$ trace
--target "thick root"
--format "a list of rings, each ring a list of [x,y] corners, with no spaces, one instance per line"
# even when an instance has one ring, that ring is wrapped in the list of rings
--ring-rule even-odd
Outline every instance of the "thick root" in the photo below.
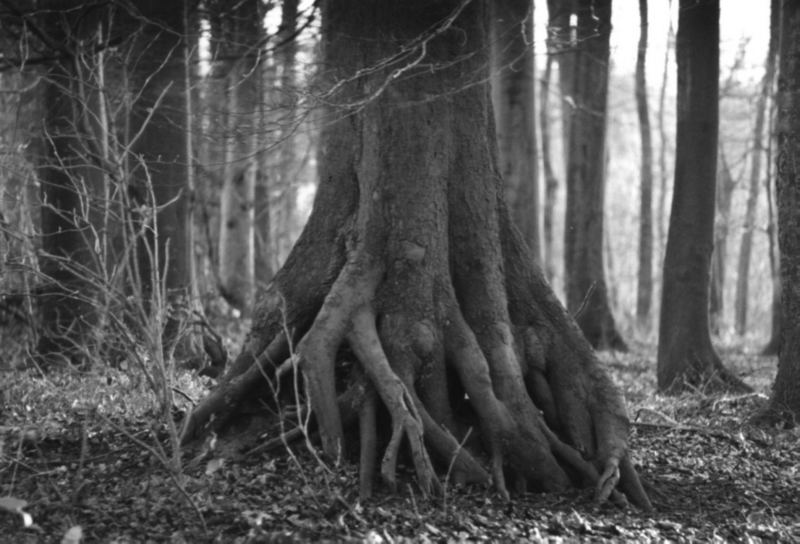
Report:
[[[376,421],[377,397],[374,388],[369,386],[363,403],[359,411],[360,458],[359,475],[359,495],[362,500],[368,499],[372,494],[376,466],[377,450]]]
[[[423,441],[424,427],[412,397],[405,385],[393,371],[382,348],[375,326],[375,315],[370,306],[365,306],[355,313],[352,319],[353,328],[349,336],[350,345],[389,412],[392,420],[392,435],[381,464],[381,476],[392,490],[396,489],[396,471],[397,459],[402,438],[407,437],[420,488],[426,496],[439,491],[441,486],[434,470]]]

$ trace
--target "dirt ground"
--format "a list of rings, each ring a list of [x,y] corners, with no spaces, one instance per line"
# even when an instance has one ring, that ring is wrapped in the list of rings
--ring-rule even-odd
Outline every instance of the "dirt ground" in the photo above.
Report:
[[[170,453],[163,426],[150,411],[142,383],[119,369],[99,375],[62,374],[42,376],[33,371],[5,371],[3,378],[3,405],[0,417],[0,497],[24,500],[33,525],[24,528],[23,515],[0,511],[0,542],[19,543],[60,542],[70,529],[79,526],[85,542],[373,542],[426,542],[521,541],[544,542],[611,541],[800,542],[800,429],[755,429],[746,422],[764,403],[775,371],[776,359],[731,352],[723,354],[726,363],[758,391],[748,396],[705,396],[702,392],[669,399],[655,395],[653,352],[641,347],[628,354],[606,354],[602,356],[628,400],[633,427],[632,447],[635,464],[646,482],[656,510],[651,513],[592,503],[591,491],[517,496],[508,504],[490,490],[447,486],[444,496],[428,499],[421,497],[409,473],[394,496],[379,487],[376,497],[363,505],[358,500],[356,467],[349,465],[333,469],[321,465],[300,442],[286,449],[235,463],[212,455],[195,464],[188,463],[181,481],[175,480],[157,457]],[[177,386],[190,398],[199,398],[208,384],[187,373]]]

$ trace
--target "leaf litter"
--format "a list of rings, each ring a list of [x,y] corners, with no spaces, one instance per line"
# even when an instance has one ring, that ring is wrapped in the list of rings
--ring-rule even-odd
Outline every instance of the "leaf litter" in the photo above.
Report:
[[[628,354],[602,354],[603,359],[627,397],[632,424],[631,447],[636,468],[645,480],[656,510],[651,514],[593,503],[591,490],[549,494],[527,493],[506,503],[489,489],[448,487],[445,496],[425,500],[416,488],[410,471],[403,474],[403,485],[394,496],[378,485],[375,498],[359,502],[357,469],[352,465],[323,469],[299,442],[290,456],[278,451],[241,460],[214,458],[187,468],[178,480],[205,520],[205,530],[165,467],[130,439],[130,435],[149,441],[156,418],[124,376],[49,376],[46,380],[19,371],[7,375],[0,436],[0,542],[187,542],[253,543],[264,542],[495,542],[499,541],[800,542],[800,432],[796,429],[766,429],[749,426],[748,419],[764,405],[775,371],[775,359],[727,353],[725,361],[759,391],[746,396],[707,396],[700,391],[674,398],[655,395],[653,353],[643,348]],[[90,399],[103,407],[116,426],[74,410],[75,402]],[[189,376],[181,385],[196,398],[204,392]],[[21,511],[31,516],[33,523],[26,527]],[[156,435],[165,438],[163,429],[156,428]]]

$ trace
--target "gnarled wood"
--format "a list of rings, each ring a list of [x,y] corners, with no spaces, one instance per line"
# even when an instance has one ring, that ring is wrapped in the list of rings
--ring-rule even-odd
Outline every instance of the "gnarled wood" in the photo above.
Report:
[[[308,227],[258,308],[247,346],[218,388],[225,389],[252,375],[260,351],[285,329],[306,382],[300,394],[309,397],[324,452],[334,459],[347,452],[351,426],[360,434],[360,491],[365,497],[371,493],[378,452],[382,448],[381,477],[393,488],[404,438],[423,493],[440,490],[437,468],[457,481],[488,482],[506,497],[511,489],[559,490],[574,485],[595,485],[598,500],[626,496],[642,508],[651,508],[627,455],[628,422],[622,399],[569,314],[556,298],[511,221],[498,172],[491,106],[485,82],[488,58],[484,33],[485,5],[480,2],[368,2],[349,0],[324,4],[324,49],[337,86],[327,102],[357,106],[328,110],[333,116],[324,144],[321,185]],[[224,414],[215,414],[206,400],[193,413],[193,429],[204,429],[203,419],[236,416],[236,403],[217,404]],[[268,374],[261,390],[278,381],[277,366],[258,368]],[[334,226],[340,235],[317,231],[322,223]],[[316,244],[312,232],[328,237],[330,246]]]

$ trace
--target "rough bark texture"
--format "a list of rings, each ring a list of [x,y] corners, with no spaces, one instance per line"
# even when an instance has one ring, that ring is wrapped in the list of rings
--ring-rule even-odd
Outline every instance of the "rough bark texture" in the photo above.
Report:
[[[661,391],[673,393],[689,388],[747,390],[746,386],[724,368],[711,343],[708,315],[710,261],[713,243],[718,128],[719,62],[719,0],[681,0],[677,41],[678,79],[677,112],[677,142],[673,199],[664,265],[657,368],[658,386]]]
[[[777,43],[771,34],[767,56],[765,63],[765,71],[759,95],[755,106],[756,112],[750,163],[750,176],[742,236],[740,245],[735,298],[735,328],[738,335],[745,335],[747,327],[747,315],[749,299],[749,277],[752,246],[757,201],[763,174],[761,165],[762,161],[764,130],[767,113],[768,102],[771,92],[776,61]]]
[[[777,192],[781,279],[782,287],[782,339],[779,355],[778,370],[768,408],[762,416],[762,420],[772,423],[781,422],[794,427],[800,418],[800,317],[800,172],[800,99],[800,4],[787,0],[782,0],[781,5],[781,38],[779,58],[777,134],[778,147],[777,164]]]
[[[567,186],[565,240],[565,267],[567,307],[574,314],[584,334],[593,346],[600,349],[626,350],[627,346],[617,330],[610,307],[603,263],[605,145],[611,21],[611,0],[579,0],[575,10],[577,17],[577,37],[572,80],[574,87],[567,113],[569,128],[567,136]]]
[[[534,80],[533,3],[529,0],[502,0],[492,3],[493,63],[495,72],[494,101],[501,172],[506,183],[506,198],[514,220],[537,260],[541,259],[539,219],[538,158],[535,123],[535,84]]]
[[[375,471],[394,488],[400,443],[408,443],[408,455],[423,493],[437,492],[440,484],[433,467],[450,468],[455,481],[491,481],[502,494],[530,483],[539,489],[561,489],[572,484],[595,485],[598,499],[623,499],[617,488],[639,506],[650,508],[627,453],[628,424],[622,399],[565,309],[557,301],[510,218],[498,165],[487,79],[486,3],[456,2],[342,0],[323,3],[323,55],[330,91],[320,159],[320,184],[312,215],[296,246],[259,303],[249,340],[217,389],[192,412],[184,428],[185,442],[211,428],[223,433],[235,420],[242,402],[278,383],[275,375],[301,369],[324,453],[335,459],[349,452],[346,430],[355,428],[360,438],[361,492],[368,495]]]
[[[635,78],[636,99],[641,141],[640,200],[638,273],[636,314],[639,325],[645,330],[649,329],[653,286],[652,279],[653,239],[652,216],[653,156],[646,78],[646,60],[648,37],[648,29],[647,0],[639,0],[641,29],[637,55]]]

